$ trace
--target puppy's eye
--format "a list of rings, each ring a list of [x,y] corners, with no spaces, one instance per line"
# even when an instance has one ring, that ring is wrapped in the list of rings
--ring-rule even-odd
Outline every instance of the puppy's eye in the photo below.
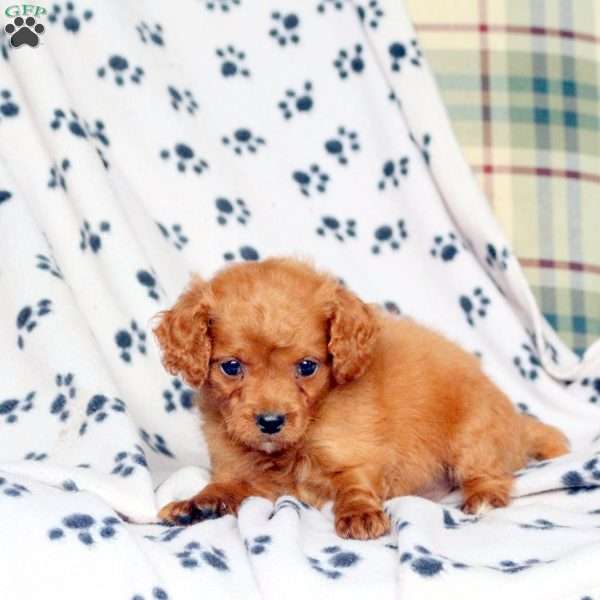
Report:
[[[239,376],[242,372],[242,365],[240,361],[236,359],[229,359],[220,363],[220,368],[222,372],[226,375],[230,377],[235,377]]]
[[[311,376],[318,370],[319,364],[315,361],[311,359],[303,359],[296,364],[296,372],[298,376],[306,378]]]

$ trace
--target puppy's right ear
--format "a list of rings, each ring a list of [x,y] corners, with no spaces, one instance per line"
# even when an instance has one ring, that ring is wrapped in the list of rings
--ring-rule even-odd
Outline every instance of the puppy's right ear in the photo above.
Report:
[[[208,285],[199,278],[194,278],[187,289],[179,298],[174,306],[169,310],[159,314],[160,322],[153,330],[162,350],[162,361],[166,369],[172,374],[176,375],[181,374],[188,384],[197,389],[202,386],[207,376],[211,352],[211,341],[208,330],[209,325],[210,293]]]

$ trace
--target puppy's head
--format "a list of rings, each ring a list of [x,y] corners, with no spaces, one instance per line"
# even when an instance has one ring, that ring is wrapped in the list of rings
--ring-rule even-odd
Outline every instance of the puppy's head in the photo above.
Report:
[[[333,386],[346,384],[361,376],[368,367],[377,332],[377,323],[371,309],[330,277],[319,273],[303,262],[285,259],[272,259],[260,262],[236,265],[221,271],[209,283],[194,279],[172,309],[163,313],[155,332],[162,349],[164,366],[173,374],[181,374],[191,386],[202,389],[206,400],[214,404],[222,415],[226,429],[231,437],[249,447],[271,453],[290,447],[302,438],[314,413],[314,408]]]

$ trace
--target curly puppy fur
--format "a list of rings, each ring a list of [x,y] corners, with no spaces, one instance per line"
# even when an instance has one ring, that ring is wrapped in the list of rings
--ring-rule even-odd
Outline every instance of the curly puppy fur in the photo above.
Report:
[[[476,512],[486,507],[500,507],[508,504],[514,472],[532,459],[549,459],[567,452],[567,440],[557,429],[517,413],[506,396],[482,373],[477,360],[443,337],[409,320],[393,318],[366,304],[331,277],[302,262],[289,259],[272,259],[227,267],[207,283],[195,278],[171,310],[163,312],[155,333],[162,348],[164,365],[201,392],[197,396],[212,462],[213,481],[190,500],[170,503],[159,512],[163,520],[172,522],[236,512],[244,498],[257,494],[273,500],[282,494],[292,494],[316,507],[333,500],[336,532],[343,537],[370,540],[389,531],[389,519],[383,509],[383,500],[398,496],[423,493],[439,481],[447,481],[463,490],[465,512]],[[256,423],[261,414],[282,415],[286,420],[280,432],[264,433]],[[307,357],[320,366],[312,376],[301,376],[297,364]],[[231,377],[222,371],[223,362],[239,360],[240,374]]]

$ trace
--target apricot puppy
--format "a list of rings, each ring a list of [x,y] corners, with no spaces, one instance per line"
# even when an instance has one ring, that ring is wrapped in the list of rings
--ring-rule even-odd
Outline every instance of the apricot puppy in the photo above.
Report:
[[[465,511],[473,513],[485,507],[500,507],[508,504],[514,472],[532,459],[549,459],[567,452],[567,440],[558,430],[515,411],[506,396],[483,374],[476,359],[439,335],[407,319],[395,319],[366,304],[332,278],[297,260],[274,259],[228,267],[207,283],[195,278],[170,311],[163,312],[155,332],[162,349],[164,366],[202,392],[197,395],[212,462],[213,481],[191,499],[168,504],[159,513],[164,521],[196,520],[236,512],[244,498],[257,494],[273,500],[283,494],[291,494],[318,507],[328,500],[334,501],[335,529],[342,538],[373,539],[388,532],[390,524],[382,501],[397,496],[422,493],[437,482],[446,480],[462,489]]]

